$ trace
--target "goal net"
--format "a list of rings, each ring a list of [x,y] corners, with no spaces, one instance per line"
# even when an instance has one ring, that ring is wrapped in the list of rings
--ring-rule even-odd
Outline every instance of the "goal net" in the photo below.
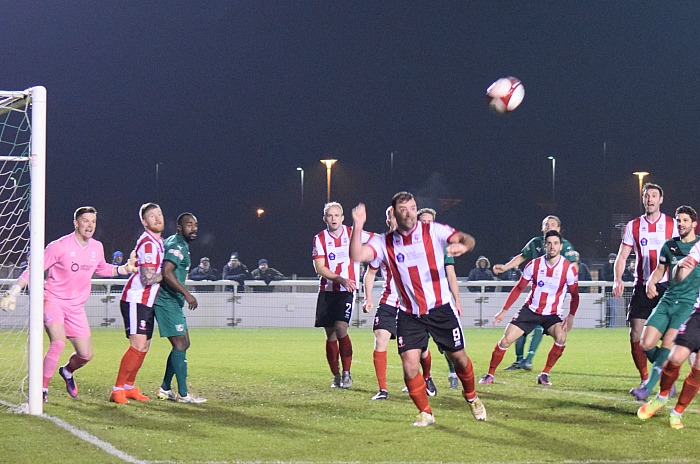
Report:
[[[6,407],[33,414],[42,414],[41,390],[43,345],[43,266],[44,230],[46,91],[43,87],[34,87],[27,90],[14,92],[0,91],[0,294],[4,294],[26,268],[28,262],[32,263],[29,281],[30,292],[25,291],[17,299],[16,310],[9,312],[0,311],[0,403]]]

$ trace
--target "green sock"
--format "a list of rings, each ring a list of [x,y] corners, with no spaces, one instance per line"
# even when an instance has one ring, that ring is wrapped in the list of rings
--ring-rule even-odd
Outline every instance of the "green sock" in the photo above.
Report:
[[[171,390],[172,379],[175,373],[172,362],[172,350],[168,357],[166,364],[166,368],[161,387],[164,390]]]
[[[447,354],[444,354],[444,356],[447,362],[450,375],[455,373],[455,369],[453,364],[449,359],[447,356]]]
[[[647,392],[651,393],[656,385],[660,378],[663,365],[668,357],[670,353],[670,349],[664,348],[658,348],[656,354],[650,374],[645,386]]]
[[[647,357],[650,362],[654,363],[659,352],[660,348],[656,346],[655,346],[649,350],[645,351],[645,353]]]
[[[542,326],[537,326],[532,333],[529,350],[527,357],[527,361],[531,363],[538,348],[538,347],[542,340],[543,336],[543,332],[544,330]]]
[[[173,367],[177,380],[178,388],[178,392],[182,397],[187,396],[188,391],[187,388],[187,368],[186,351],[182,351],[173,349],[171,353]]]
[[[526,337],[527,337],[524,333],[521,337],[516,340],[515,344],[516,362],[519,362],[523,360],[524,350],[524,349],[526,342]]]

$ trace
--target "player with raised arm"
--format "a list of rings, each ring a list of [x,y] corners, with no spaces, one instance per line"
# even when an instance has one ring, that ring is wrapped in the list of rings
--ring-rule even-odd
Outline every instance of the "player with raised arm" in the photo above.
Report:
[[[180,403],[200,404],[207,402],[205,398],[196,397],[188,392],[187,382],[188,366],[186,356],[186,352],[190,345],[190,338],[186,320],[183,310],[185,302],[190,310],[195,310],[198,305],[196,298],[188,291],[185,285],[191,262],[189,248],[189,243],[197,238],[198,224],[196,217],[191,213],[181,213],[177,219],[177,233],[167,238],[164,243],[164,255],[161,273],[163,277],[162,283],[153,307],[161,337],[167,337],[171,344],[172,348],[167,360],[164,378],[157,394],[158,398],[176,401]],[[173,376],[177,378],[178,393],[173,392],[171,387]]]
[[[115,266],[105,262],[103,244],[93,238],[96,227],[97,213],[95,207],[85,206],[77,209],[73,216],[74,232],[49,243],[44,252],[44,269],[47,273],[44,288],[44,326],[49,338],[49,348],[43,360],[43,400],[45,404],[48,400],[48,387],[68,338],[75,350],[67,364],[59,368],[59,374],[65,382],[67,391],[72,398],[78,397],[78,389],[73,373],[92,359],[93,351],[90,328],[84,307],[91,291],[91,278],[95,273],[103,277],[113,277],[129,274],[136,270],[133,255],[125,265]],[[29,268],[27,268],[10,290],[0,301],[0,307],[6,311],[13,310],[16,305],[16,298],[29,283]]]
[[[135,386],[135,379],[149,349],[154,328],[154,320],[153,305],[159,289],[162,277],[160,272],[163,258],[163,240],[161,236],[164,229],[164,218],[160,207],[154,203],[144,203],[139,209],[139,216],[144,229],[135,246],[135,250],[138,261],[138,272],[130,277],[122,292],[120,307],[124,322],[126,336],[129,340],[129,347],[121,359],[119,370],[109,400],[121,404],[128,404],[130,399],[141,401],[149,401],[149,397],[142,394],[139,388]]]
[[[324,327],[326,339],[325,353],[327,361],[334,378],[330,387],[349,389],[352,385],[351,369],[353,348],[348,329],[352,313],[355,292],[360,274],[360,263],[352,260],[349,255],[349,248],[351,228],[343,225],[344,216],[342,206],[336,202],[329,202],[324,206],[323,219],[328,227],[314,236],[312,254],[315,271],[320,277],[316,310],[315,327]],[[363,242],[370,238],[366,232],[363,237]],[[342,377],[338,361],[339,357],[342,365]]]
[[[684,382],[675,407],[671,412],[669,418],[669,424],[672,429],[683,429],[682,416],[684,411],[696,395],[700,387],[700,356],[697,355],[700,350],[700,295],[699,293],[691,315],[681,326],[676,337],[674,346],[663,368],[660,383],[660,391],[657,396],[639,408],[637,414],[640,419],[646,420],[652,417],[662,408],[666,405],[672,386],[678,378],[681,365],[692,353],[696,354],[689,373]],[[679,261],[674,269],[673,281],[681,283],[695,273],[700,260],[700,242],[696,242],[686,256]]]
[[[658,264],[659,253],[664,243],[669,239],[679,235],[674,219],[660,212],[660,207],[663,202],[663,190],[659,185],[648,183],[643,186],[643,203],[645,214],[627,223],[614,265],[614,275],[613,296],[618,297],[622,296],[624,290],[623,275],[627,259],[633,250],[636,258],[634,287],[631,300],[628,307],[627,317],[630,327],[629,333],[632,357],[641,379],[642,387],[648,378],[647,357],[640,345],[641,336],[644,324],[666,289],[668,284],[668,278],[665,274],[656,284],[656,296],[650,298],[647,294],[647,282]]]
[[[647,320],[641,336],[640,345],[653,365],[647,382],[630,392],[636,399],[645,401],[653,390],[660,377],[662,368],[673,346],[678,330],[691,314],[700,289],[700,268],[695,268],[689,277],[680,282],[669,280],[669,286]],[[675,216],[679,235],[665,242],[659,255],[659,263],[647,282],[646,286],[648,298],[653,299],[657,295],[656,284],[664,276],[672,274],[677,264],[700,239],[694,234],[698,219],[697,212],[689,206],[682,206],[676,209]],[[656,346],[661,339],[661,347]]]
[[[375,339],[373,357],[375,372],[379,386],[379,391],[373,396],[371,400],[383,400],[388,399],[388,393],[386,376],[387,364],[387,349],[389,341],[396,338],[396,316],[400,302],[398,292],[390,271],[381,260],[376,260],[369,263],[368,269],[363,278],[365,298],[363,306],[363,312],[368,313],[373,309],[373,303],[371,295],[377,271],[380,269],[385,278],[379,304],[373,320],[373,334]],[[426,383],[426,389],[428,396],[437,396],[437,390],[430,375],[431,361],[430,350],[426,349],[421,355],[421,365]],[[393,215],[393,210],[391,206],[386,209],[386,223],[390,231],[396,230],[396,221]]]
[[[542,234],[532,238],[522,249],[520,253],[512,258],[507,264],[496,264],[493,268],[495,274],[500,274],[544,255],[545,254],[544,239],[545,234],[550,230],[554,230],[561,233],[561,221],[557,216],[549,215],[543,219],[541,228]],[[515,345],[516,361],[504,370],[516,370],[520,369],[531,370],[534,357],[543,337],[543,328],[539,326],[533,330],[527,355],[524,353],[527,335],[524,335],[516,341]],[[561,254],[569,261],[575,264],[577,259],[573,245],[567,240],[562,238],[562,249]]]
[[[528,284],[532,284],[530,294],[526,302],[507,326],[502,337],[495,346],[492,354],[488,373],[479,380],[479,384],[489,384],[493,382],[496,369],[502,360],[509,346],[524,334],[531,332],[538,326],[543,327],[545,332],[554,338],[554,343],[548,355],[545,366],[537,378],[538,384],[550,386],[549,373],[565,349],[567,332],[572,328],[574,317],[578,309],[579,301],[577,270],[573,263],[560,256],[563,241],[559,231],[551,230],[545,234],[545,255],[532,261],[527,264],[518,283],[511,291],[501,311],[494,316],[493,324],[497,325],[503,320],[507,311],[516,301]],[[563,317],[563,305],[567,292],[571,295],[570,309],[567,315]]]
[[[444,265],[444,255],[459,256],[474,248],[475,239],[444,224],[418,222],[416,203],[411,193],[399,192],[391,200],[397,224],[397,230],[372,237],[366,244],[362,244],[362,229],[366,221],[365,205],[361,203],[353,209],[354,226],[351,234],[350,256],[354,261],[369,262],[379,258],[388,266],[396,283],[401,302],[397,316],[397,330],[398,350],[401,357],[405,383],[409,390],[409,395],[420,412],[413,426],[427,427],[435,422],[426,391],[425,381],[420,372],[420,355],[427,347],[429,336],[448,354],[463,385],[463,394],[469,405],[473,416],[478,420],[486,420],[486,409],[476,394],[472,363],[464,349],[464,338],[460,322],[452,303]]]

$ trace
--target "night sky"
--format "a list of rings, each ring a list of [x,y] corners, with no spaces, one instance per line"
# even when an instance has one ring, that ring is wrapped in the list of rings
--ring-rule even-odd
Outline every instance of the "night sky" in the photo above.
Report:
[[[563,220],[563,232],[587,261],[602,258],[618,247],[613,214],[639,215],[637,170],[665,188],[665,213],[684,203],[700,209],[697,162],[700,107],[700,3],[691,1],[667,3],[629,1],[502,2],[197,1],[2,2],[2,90],[17,90],[43,84],[48,90],[47,195],[47,242],[72,231],[72,212],[87,203],[99,209],[97,236],[109,256],[114,249],[129,250],[141,231],[137,207],[147,201],[160,202],[167,220],[166,234],[174,233],[175,216],[186,210],[197,214],[201,235],[191,246],[194,261],[206,254],[220,271],[232,250],[252,269],[262,256],[285,275],[312,276],[311,237],[323,228],[322,208],[326,198],[325,158],[339,159],[332,171],[332,198],[346,206],[346,223],[351,223],[351,207],[361,200],[368,205],[368,229],[383,232],[383,212],[394,192],[407,189],[419,197],[419,205],[438,208],[438,219],[475,236],[478,248],[456,261],[458,274],[464,277],[483,253],[494,263],[508,260],[539,230],[542,217],[553,212]],[[520,108],[505,117],[489,112],[484,91],[493,80],[510,74],[521,79],[527,92]],[[304,201],[301,205],[300,174],[296,167],[304,168]],[[550,155],[556,157],[556,179],[553,191]],[[266,211],[261,219],[254,212],[259,206]]]

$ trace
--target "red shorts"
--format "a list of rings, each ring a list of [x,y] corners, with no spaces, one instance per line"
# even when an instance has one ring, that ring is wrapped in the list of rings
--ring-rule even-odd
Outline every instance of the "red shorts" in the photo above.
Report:
[[[51,300],[44,300],[44,325],[48,326],[56,324],[63,324],[66,338],[91,337],[91,332],[87,317],[83,305],[68,305],[59,301]]]

